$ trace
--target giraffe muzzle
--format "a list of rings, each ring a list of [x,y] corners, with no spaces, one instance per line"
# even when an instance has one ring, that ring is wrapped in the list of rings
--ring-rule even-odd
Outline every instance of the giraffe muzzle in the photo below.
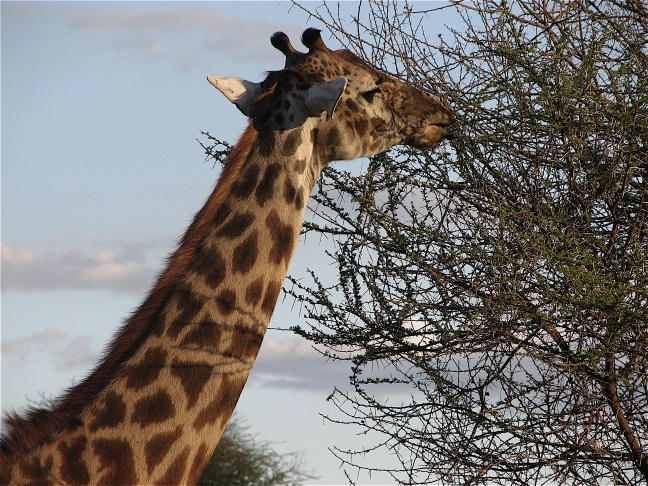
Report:
[[[456,131],[446,130],[444,132],[444,139],[449,140],[454,140],[458,138],[459,138],[459,134]]]
[[[435,125],[428,125],[413,136],[407,143],[419,149],[428,149],[433,148],[440,144],[444,139],[451,140],[457,138],[457,134],[455,132],[446,130],[443,126]]]

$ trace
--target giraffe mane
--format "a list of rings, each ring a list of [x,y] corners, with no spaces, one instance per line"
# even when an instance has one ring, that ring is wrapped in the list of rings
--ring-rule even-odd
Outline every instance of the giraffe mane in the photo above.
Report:
[[[256,127],[260,126],[258,122],[264,120],[266,116],[270,111],[270,107],[273,99],[273,95],[277,84],[275,81],[271,87],[261,94],[250,109],[250,117]],[[268,77],[268,79],[272,78],[274,80],[276,76],[276,73],[271,73]]]
[[[254,105],[250,122],[227,159],[215,188],[184,234],[177,249],[168,259],[165,268],[159,275],[154,286],[140,306],[125,322],[114,336],[96,367],[82,381],[66,390],[57,401],[57,405],[51,410],[28,406],[22,413],[8,412],[4,418],[4,430],[0,439],[0,463],[12,456],[26,453],[36,445],[47,441],[58,432],[68,427],[74,427],[81,412],[111,381],[121,368],[133,355],[140,345],[159,325],[159,316],[180,275],[184,272],[197,246],[207,233],[211,221],[223,203],[236,176],[241,170],[258,135],[254,119],[265,115],[271,103],[274,86],[260,96]]]

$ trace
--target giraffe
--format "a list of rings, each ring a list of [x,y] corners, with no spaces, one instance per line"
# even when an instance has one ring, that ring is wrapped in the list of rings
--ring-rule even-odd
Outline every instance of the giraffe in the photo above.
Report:
[[[273,34],[271,44],[285,55],[285,68],[270,73],[260,84],[231,77],[208,76],[208,81],[249,118],[249,123],[229,157],[211,195],[188,228],[147,297],[119,329],[96,368],[83,381],[68,390],[53,411],[32,409],[24,416],[13,414],[6,418],[7,432],[0,443],[0,484],[195,484],[214,450],[249,375],[280,292],[301,229],[307,201],[321,170],[330,162],[374,155],[398,143],[428,150],[453,135],[445,128],[453,122],[450,110],[433,97],[375,69],[348,50],[329,50],[317,29],[304,30],[301,40],[308,52],[297,51],[283,32]]]

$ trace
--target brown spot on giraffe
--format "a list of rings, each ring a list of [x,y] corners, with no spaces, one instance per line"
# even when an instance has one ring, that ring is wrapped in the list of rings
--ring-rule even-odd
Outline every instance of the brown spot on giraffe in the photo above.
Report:
[[[243,171],[241,178],[236,181],[232,185],[231,191],[233,196],[240,199],[248,199],[256,187],[261,171],[261,167],[256,164],[252,164]]]
[[[196,252],[198,256],[188,268],[188,271],[192,271],[202,276],[207,284],[216,289],[224,280],[227,272],[226,262],[220,251],[214,249],[210,250],[206,248],[202,248]],[[245,231],[244,225],[233,227],[239,220],[232,218],[233,223],[231,229],[225,225],[221,230],[222,232],[231,231],[232,233]]]
[[[263,131],[259,134],[259,138],[262,142],[258,148],[258,152],[261,157],[268,158],[274,153],[276,141],[276,135],[274,131]]]
[[[90,443],[92,449],[99,462],[99,468],[100,474],[98,478],[98,484],[106,485],[131,484],[138,484],[139,480],[136,473],[133,451],[127,439],[113,439],[97,438]]]
[[[356,132],[360,135],[364,134],[367,130],[369,125],[369,123],[366,119],[362,118],[359,118],[352,121],[352,123]]]
[[[301,144],[301,134],[298,130],[293,130],[286,138],[283,146],[282,153],[285,157],[290,157],[294,155]]]
[[[284,195],[285,199],[288,204],[292,204],[294,203],[297,196],[297,190],[294,186],[290,181],[287,178],[284,184]]]
[[[234,257],[232,264],[232,270],[236,273],[246,274],[252,269],[256,262],[258,257],[258,231],[254,230],[246,237],[247,238],[235,247],[233,255]]]
[[[223,316],[227,317],[236,310],[237,303],[237,299],[236,292],[231,289],[223,289],[216,298],[216,305],[219,311]]]
[[[161,463],[175,442],[180,436],[181,436],[183,425],[179,425],[172,431],[164,432],[154,435],[145,445],[144,449],[147,471],[150,476],[155,469],[157,465]]]
[[[150,395],[142,398],[135,402],[131,418],[131,423],[144,427],[152,424],[165,422],[175,414],[175,407],[171,398],[168,392],[164,390],[160,390]]]
[[[211,457],[211,455],[208,447],[203,443],[195,454],[191,465],[189,471],[188,484],[196,484],[201,475],[205,466]]]
[[[58,449],[63,459],[60,471],[61,478],[65,484],[76,485],[86,485],[90,483],[90,475],[86,465],[85,460],[83,455],[87,446],[87,437],[79,436],[68,441],[60,443]]]
[[[171,370],[171,374],[179,379],[183,389],[187,398],[187,408],[192,409],[196,404],[207,383],[212,375],[214,366],[211,364],[206,364],[177,360],[172,363]]]
[[[126,413],[126,405],[121,396],[114,391],[110,390],[106,395],[104,403],[101,404],[95,414],[89,422],[88,427],[89,431],[94,432],[100,429],[107,428],[113,428],[119,426],[124,420]]]
[[[223,331],[221,326],[216,322],[211,320],[205,320],[185,326],[189,330],[185,335],[180,344],[180,346],[197,348],[206,347],[214,347],[220,340],[221,335]]]
[[[359,108],[357,104],[350,98],[348,98],[345,102],[345,104],[350,111],[351,113],[355,113],[359,111]]]
[[[294,202],[295,206],[295,208],[299,210],[303,210],[305,206],[306,202],[306,199],[303,192],[301,190],[297,192]]]
[[[326,145],[333,146],[334,146],[340,143],[340,137],[339,130],[335,127],[333,127],[327,132],[325,140]]]
[[[231,208],[229,204],[225,203],[218,208],[215,213],[212,219],[211,224],[215,227],[219,227],[227,218],[231,213]]]
[[[229,375],[223,375],[218,389],[218,393],[197,416],[193,424],[195,430],[200,431],[209,425],[219,421],[227,420],[239,397],[242,388],[241,377]]]
[[[273,282],[269,282],[265,290],[263,301],[261,307],[266,316],[270,317],[273,311],[280,292],[282,288],[282,281],[275,281]]]
[[[189,455],[191,448],[188,444],[172,461],[167,470],[160,480],[160,484],[171,485],[180,484],[185,474],[189,458]]]
[[[217,231],[217,236],[229,239],[235,239],[241,236],[255,220],[254,214],[248,211],[235,214]]]
[[[167,351],[159,347],[154,347],[146,351],[142,359],[139,363],[128,366],[125,371],[126,383],[126,387],[140,389],[155,381],[158,377],[161,370],[166,364],[166,360],[168,355]],[[114,409],[125,408],[120,397],[115,394],[115,398],[108,400],[112,405],[105,407],[108,409]],[[121,401],[121,407],[118,401]]]
[[[294,230],[292,225],[283,223],[275,210],[272,210],[266,218],[266,223],[272,235],[272,246],[270,252],[270,262],[277,264],[288,261],[291,257],[295,242],[294,239]]]
[[[245,293],[245,301],[248,305],[253,306],[257,305],[261,300],[264,288],[264,282],[263,278],[258,278],[247,286]]]
[[[303,174],[305,170],[307,165],[306,163],[306,159],[300,158],[302,159],[297,159],[294,164],[294,169],[297,174]]]
[[[53,467],[53,458],[50,456],[43,459],[37,458],[28,458],[21,463],[20,467],[25,483],[30,484],[51,484],[50,474]],[[3,484],[11,484],[10,480]]]
[[[313,128],[310,134],[311,142],[314,146],[317,142],[317,140],[319,132],[318,128]]]
[[[277,164],[270,164],[266,169],[263,176],[256,189],[255,192],[256,199],[259,206],[263,207],[266,202],[270,199],[274,192],[274,185],[281,172],[281,167]]]
[[[237,327],[232,330],[232,335],[229,347],[225,354],[232,357],[239,357],[245,360],[245,359],[254,358],[257,354],[263,340],[264,335],[260,333],[256,330],[243,327]]]
[[[168,325],[166,332],[166,336],[170,339],[175,340],[188,324],[192,323],[195,318],[205,305],[204,299],[196,295],[185,286],[180,286],[176,290],[176,294],[169,303],[181,310],[179,312]]]

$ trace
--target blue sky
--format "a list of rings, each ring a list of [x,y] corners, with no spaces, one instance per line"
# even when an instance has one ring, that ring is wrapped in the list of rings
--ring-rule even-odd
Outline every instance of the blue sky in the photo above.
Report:
[[[55,395],[90,370],[110,336],[144,296],[157,271],[213,187],[219,171],[206,161],[199,142],[201,130],[233,143],[247,123],[244,117],[205,80],[206,75],[233,75],[259,81],[266,71],[283,67],[283,55],[270,46],[269,35],[278,30],[286,31],[297,47],[299,35],[307,25],[323,28],[286,1],[260,2],[2,2],[2,181],[2,267],[1,402],[3,411],[44,395]],[[287,332],[269,331],[251,377],[237,408],[261,439],[274,442],[280,452],[304,451],[308,467],[321,477],[317,484],[341,484],[346,481],[338,461],[326,449],[333,446],[348,447],[361,444],[354,429],[324,422],[320,414],[336,414],[336,409],[325,400],[335,386],[344,387],[349,373],[344,365],[325,361],[308,343]],[[331,273],[324,259],[325,243],[313,237],[301,242],[289,273],[305,276],[307,267]],[[285,327],[303,322],[297,305],[282,296],[270,326]],[[359,484],[389,484],[388,476],[358,477]],[[326,40],[331,48],[341,47],[332,40]],[[362,160],[349,167],[361,168]],[[351,1],[343,8],[355,9]]]

